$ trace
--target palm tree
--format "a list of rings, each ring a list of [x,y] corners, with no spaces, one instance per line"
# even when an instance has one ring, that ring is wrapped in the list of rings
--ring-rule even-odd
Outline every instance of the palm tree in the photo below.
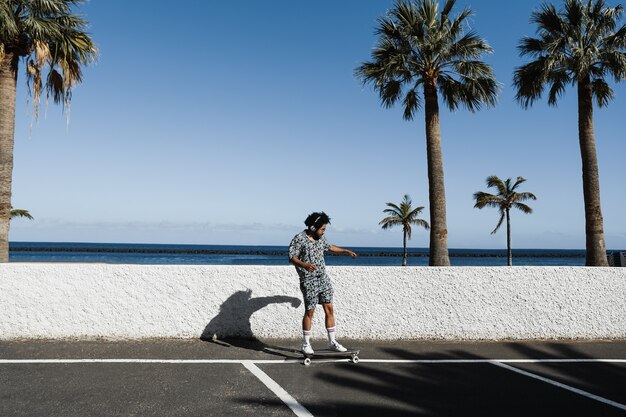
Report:
[[[495,234],[502,224],[506,216],[507,226],[507,250],[508,266],[512,266],[511,238],[510,211],[512,208],[516,208],[527,214],[532,213],[532,209],[528,206],[520,202],[530,200],[536,200],[535,195],[529,192],[519,193],[515,191],[519,185],[527,180],[522,177],[518,177],[515,183],[511,185],[512,180],[509,178],[504,182],[496,176],[491,176],[487,178],[487,187],[495,187],[499,193],[495,195],[483,192],[475,192],[474,197],[476,203],[473,207],[481,209],[487,206],[491,207],[498,208],[500,212],[500,220],[491,234]]]
[[[46,98],[62,104],[64,108],[69,107],[73,87],[81,81],[81,66],[92,62],[96,55],[96,47],[85,31],[86,21],[78,15],[72,14],[72,7],[84,2],[84,0],[47,0],[43,1],[23,0],[1,0],[0,5],[0,262],[8,262],[8,246],[9,224],[11,216],[11,188],[12,182],[16,84],[19,64],[22,59],[26,69],[26,76],[33,95],[35,118],[37,117],[41,94],[45,90]]]
[[[580,0],[566,0],[563,8],[558,12],[553,5],[545,4],[539,10],[532,13],[531,22],[537,24],[538,38],[524,37],[518,47],[521,56],[530,55],[534,60],[516,69],[514,76],[514,84],[517,89],[516,98],[525,109],[540,98],[545,86],[549,86],[548,104],[554,107],[568,84],[576,85],[578,94],[578,127],[581,155],[586,228],[586,266],[608,266],[607,262],[603,223],[600,200],[600,189],[593,121],[593,98],[599,107],[607,106],[614,93],[604,78],[610,75],[617,81],[622,81],[626,76],[626,24],[617,29],[617,23],[623,13],[623,6],[605,7],[604,0],[590,0],[584,3]]]
[[[429,265],[450,266],[447,238],[446,204],[444,182],[444,174],[439,121],[439,96],[451,111],[462,105],[473,112],[481,108],[483,104],[495,105],[499,87],[490,66],[480,60],[483,54],[493,52],[488,44],[474,32],[465,32],[468,17],[472,14],[471,9],[465,9],[453,20],[449,15],[456,0],[447,0],[441,12],[437,0],[397,0],[385,17],[378,18],[376,32],[378,39],[377,44],[372,53],[372,61],[364,63],[354,71],[364,85],[370,83],[378,93],[384,107],[389,108],[401,101],[404,120],[411,120],[424,103],[431,224]]]
[[[424,208],[424,207],[411,208],[412,202],[409,195],[405,195],[403,200],[399,206],[389,202],[385,204],[390,207],[382,211],[390,215],[379,222],[383,229],[387,229],[397,225],[403,227],[403,257],[402,266],[407,266],[407,251],[406,247],[407,243],[407,238],[411,239],[412,232],[411,225],[416,225],[429,229],[428,221],[417,218]]]
[[[32,215],[30,214],[28,210],[16,209],[11,208],[10,215],[10,219],[18,218],[19,217],[26,218],[30,220],[34,219]]]

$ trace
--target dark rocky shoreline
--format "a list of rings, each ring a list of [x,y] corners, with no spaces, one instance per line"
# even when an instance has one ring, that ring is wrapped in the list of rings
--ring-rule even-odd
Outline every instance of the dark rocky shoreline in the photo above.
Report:
[[[99,247],[22,247],[10,247],[10,252],[38,252],[93,253],[135,253],[158,254],[178,254],[201,255],[240,255],[275,256],[287,256],[287,251],[267,250],[247,250],[203,249],[168,249],[146,248],[121,248]],[[519,257],[560,258],[558,257],[577,258],[584,257],[584,253],[575,252],[569,253],[546,252],[544,253],[517,251],[513,250],[513,257]],[[506,257],[506,251],[489,253],[472,251],[467,252],[451,250],[450,257],[463,257],[496,258]],[[364,257],[402,257],[402,252],[367,251],[369,252],[359,252],[359,256]],[[428,257],[428,252],[408,252],[406,256],[413,257]],[[346,256],[328,252],[327,256]]]

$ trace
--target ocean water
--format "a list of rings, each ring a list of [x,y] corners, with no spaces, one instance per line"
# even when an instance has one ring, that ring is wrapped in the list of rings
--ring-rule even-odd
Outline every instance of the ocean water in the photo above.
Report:
[[[199,265],[288,265],[286,246],[237,246],[215,245],[168,245],[146,244],[85,243],[10,242],[9,262],[40,262],[83,263]],[[585,250],[531,249],[513,249],[513,265],[524,266],[583,266],[585,262]],[[360,256],[356,259],[346,256],[327,254],[326,265],[357,266],[400,266],[402,261],[402,248],[350,247]],[[507,266],[506,250],[449,249],[451,266]],[[408,248],[408,266],[428,266],[428,248]]]

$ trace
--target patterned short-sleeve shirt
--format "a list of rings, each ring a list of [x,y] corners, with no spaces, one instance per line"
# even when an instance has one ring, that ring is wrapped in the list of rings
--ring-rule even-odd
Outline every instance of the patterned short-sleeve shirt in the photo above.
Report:
[[[325,237],[318,240],[310,240],[306,232],[307,231],[302,231],[293,238],[289,246],[289,259],[296,257],[301,261],[306,263],[310,263],[316,266],[315,270],[310,272],[303,268],[295,266],[301,281],[308,277],[325,275],[325,265],[324,252],[328,250],[331,246]]]

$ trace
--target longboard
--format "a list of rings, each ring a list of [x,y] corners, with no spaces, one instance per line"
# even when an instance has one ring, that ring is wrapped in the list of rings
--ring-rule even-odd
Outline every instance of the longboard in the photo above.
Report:
[[[358,353],[359,355],[360,350],[350,349],[344,352],[333,351],[326,349],[322,349],[320,350],[315,350],[313,354],[307,354],[301,351],[300,352],[304,358],[302,363],[306,366],[310,366],[312,359],[319,358],[349,358],[351,362],[355,364],[359,362]]]
[[[359,361],[358,355],[361,350],[350,349],[345,352],[339,352],[326,349],[315,350],[313,355],[304,354],[301,350],[290,348],[275,346],[266,346],[263,350],[272,354],[277,354],[288,358],[297,359],[301,359],[306,366],[311,365],[312,359],[319,358],[349,358],[352,363],[358,363]]]

